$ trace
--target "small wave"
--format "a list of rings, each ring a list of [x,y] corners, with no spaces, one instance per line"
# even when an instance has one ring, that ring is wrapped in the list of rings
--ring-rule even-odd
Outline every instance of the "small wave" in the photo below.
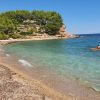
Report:
[[[100,89],[98,87],[94,86],[90,87],[97,92],[100,92]]]
[[[21,59],[17,61],[19,62],[24,66],[32,67],[32,66],[28,61]]]
[[[10,57],[10,55],[8,54],[5,55],[8,57]]]

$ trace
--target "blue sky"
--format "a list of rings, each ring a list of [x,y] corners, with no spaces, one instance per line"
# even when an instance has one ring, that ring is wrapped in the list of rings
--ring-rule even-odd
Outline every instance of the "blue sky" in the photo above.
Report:
[[[60,12],[58,13],[62,14],[62,16],[64,20],[64,22],[68,28],[68,31],[72,33],[78,34],[95,33],[100,33],[100,0],[1,0],[0,3],[0,12],[4,12],[5,11],[21,9],[30,10],[50,10]]]

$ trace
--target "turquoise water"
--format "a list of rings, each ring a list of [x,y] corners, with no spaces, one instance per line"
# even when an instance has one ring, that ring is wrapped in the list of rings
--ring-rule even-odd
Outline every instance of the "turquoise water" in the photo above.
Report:
[[[65,78],[70,78],[77,79],[81,81],[86,82],[92,87],[97,90],[100,90],[100,51],[98,51],[94,52],[89,49],[96,46],[97,46],[100,41],[100,36],[90,36],[83,38],[70,39],[64,40],[51,40],[35,41],[21,42],[8,45],[4,48],[7,54],[9,54],[15,56],[19,58],[20,62],[25,63],[24,61],[27,61],[27,65],[39,68],[48,69],[64,77]]]

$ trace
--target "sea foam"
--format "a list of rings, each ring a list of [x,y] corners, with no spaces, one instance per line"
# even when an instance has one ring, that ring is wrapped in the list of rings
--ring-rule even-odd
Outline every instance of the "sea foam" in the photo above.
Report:
[[[21,59],[17,61],[19,62],[24,66],[32,67],[32,66],[28,61]]]
[[[5,55],[8,57],[10,57],[10,55],[8,54]]]

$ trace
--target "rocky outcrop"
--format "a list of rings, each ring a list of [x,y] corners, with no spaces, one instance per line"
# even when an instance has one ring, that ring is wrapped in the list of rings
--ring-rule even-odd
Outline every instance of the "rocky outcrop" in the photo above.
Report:
[[[59,31],[61,37],[73,38],[76,37],[67,31],[65,30],[67,30],[65,25],[62,25],[62,26]]]

